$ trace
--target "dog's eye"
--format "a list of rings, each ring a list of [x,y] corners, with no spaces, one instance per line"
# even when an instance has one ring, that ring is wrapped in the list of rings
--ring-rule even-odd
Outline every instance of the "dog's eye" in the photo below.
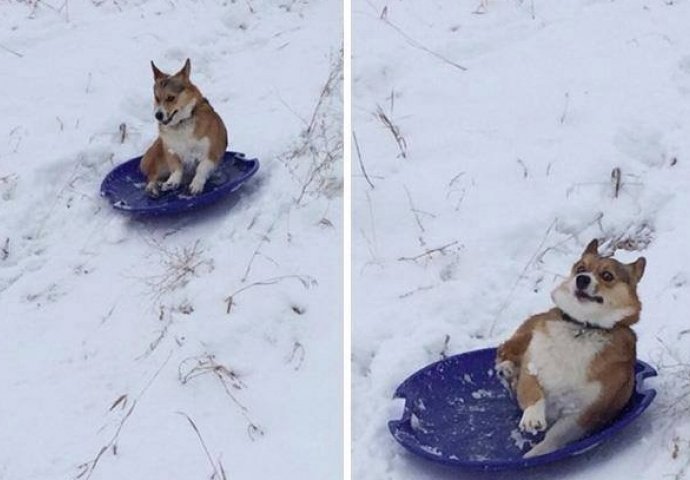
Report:
[[[582,273],[586,271],[586,269],[584,265],[579,265],[576,269],[576,273]]]
[[[160,99],[157,95],[155,98],[156,103],[160,103]]]
[[[601,273],[601,277],[604,281],[609,282],[613,280],[614,278],[613,274],[608,271],[605,271]]]
[[[167,96],[166,100],[167,102],[171,102],[175,100],[175,97],[173,96]]]

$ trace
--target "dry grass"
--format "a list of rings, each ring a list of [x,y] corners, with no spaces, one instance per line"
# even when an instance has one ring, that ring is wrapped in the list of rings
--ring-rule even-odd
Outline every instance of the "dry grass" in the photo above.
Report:
[[[235,291],[226,297],[225,302],[226,300],[227,306],[226,313],[230,313],[233,306],[236,306],[236,299],[237,295],[249,289],[256,287],[273,285],[290,279],[299,281],[305,289],[308,289],[319,284],[313,277],[306,275],[285,275],[283,276],[273,277],[265,279],[264,280],[251,283]]]
[[[107,452],[111,451],[113,455],[117,455],[117,443],[121,433],[128,421],[131,417],[137,405],[151,386],[155,381],[170,359],[173,353],[172,351],[150,378],[133,401],[128,409],[126,407],[129,398],[127,394],[120,395],[112,404],[109,409],[110,412],[115,411],[118,406],[125,412],[118,424],[113,434],[107,442],[101,446],[96,454],[92,459],[77,466],[77,473],[74,478],[84,480],[90,479],[99,464],[100,461]]]
[[[198,239],[190,246],[171,250],[164,247],[160,244],[154,242],[153,245],[159,254],[163,268],[163,273],[143,278],[149,289],[153,300],[158,303],[163,296],[186,286],[192,278],[197,277],[204,271],[209,272],[214,268],[212,260],[204,258],[204,250]]]
[[[343,52],[342,48],[331,62],[329,74],[321,90],[310,119],[301,133],[299,143],[288,152],[279,157],[300,185],[295,201],[298,206],[309,201],[324,196],[329,199],[342,191],[342,157],[343,153],[342,120]]]
[[[247,386],[236,372],[230,368],[216,361],[215,356],[207,354],[203,355],[188,357],[182,361],[178,367],[178,378],[182,385],[186,385],[190,380],[207,375],[211,375],[218,380],[227,395],[246,421],[247,425],[247,434],[253,442],[257,436],[264,436],[264,431],[251,417],[248,407],[241,403],[233,391],[239,391],[247,388]]]
[[[450,247],[455,247],[459,243],[457,240],[438,247],[433,248],[424,250],[422,253],[412,256],[403,256],[398,258],[398,261],[408,261],[415,262],[421,259],[428,259],[433,258],[435,254],[443,255],[447,254],[452,248]]]
[[[199,429],[196,424],[189,415],[183,412],[176,412],[180,415],[184,416],[196,434],[200,444],[209,462],[213,471],[212,475],[210,477],[211,480],[227,480],[226,474],[220,459],[218,460],[218,464],[215,463],[210,453],[206,443]]]
[[[657,336],[657,340],[663,348],[663,356],[658,363],[658,369],[662,376],[670,379],[672,383],[666,390],[668,399],[665,403],[664,408],[665,412],[675,418],[685,418],[690,412],[690,360],[686,359],[677,351],[672,348],[664,341]],[[679,342],[683,336],[690,334],[690,330],[683,330],[678,335]]]
[[[401,132],[399,127],[392,121],[392,113],[390,114],[386,113],[381,105],[377,105],[377,108],[375,116],[392,135],[399,151],[399,156],[403,158],[407,158],[407,143]]]

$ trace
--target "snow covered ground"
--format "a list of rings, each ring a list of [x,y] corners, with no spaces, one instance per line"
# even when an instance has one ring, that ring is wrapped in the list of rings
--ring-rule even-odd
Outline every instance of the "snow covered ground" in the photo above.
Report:
[[[0,479],[153,479],[230,478],[340,479],[342,466],[342,279],[342,185],[341,5],[330,0],[240,1],[122,0],[3,0],[0,4],[0,60],[3,92],[0,107],[0,382],[4,386],[0,402]],[[167,72],[177,71],[190,56],[193,79],[227,123],[231,149],[261,159],[261,171],[235,196],[200,213],[177,218],[143,221],[119,215],[97,194],[101,180],[114,165],[139,154],[155,139],[150,59]]]
[[[394,442],[385,424],[399,412],[390,399],[397,384],[415,370],[446,355],[497,344],[508,336],[526,316],[550,308],[549,293],[592,237],[618,246],[617,257],[629,262],[643,254],[649,262],[639,290],[645,308],[638,326],[638,356],[656,366],[660,375],[649,383],[658,389],[658,398],[642,418],[613,441],[573,461],[525,472],[520,477],[538,479],[690,478],[690,284],[690,224],[687,213],[690,198],[690,2],[653,0],[607,1],[489,0],[484,8],[478,0],[413,2],[409,1],[355,0],[353,7],[353,123],[357,141],[353,162],[353,473],[356,480],[473,478],[413,457]]]

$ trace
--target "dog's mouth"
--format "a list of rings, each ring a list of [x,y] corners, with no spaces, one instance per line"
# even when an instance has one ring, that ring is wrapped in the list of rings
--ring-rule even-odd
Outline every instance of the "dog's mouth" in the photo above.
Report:
[[[580,290],[576,290],[574,295],[578,300],[583,301],[595,302],[601,304],[603,304],[604,300],[603,297],[599,296],[594,296],[590,295],[585,292]]]
[[[164,125],[168,125],[173,119],[178,112],[178,110],[176,110],[165,120],[161,120],[160,123],[162,123]]]

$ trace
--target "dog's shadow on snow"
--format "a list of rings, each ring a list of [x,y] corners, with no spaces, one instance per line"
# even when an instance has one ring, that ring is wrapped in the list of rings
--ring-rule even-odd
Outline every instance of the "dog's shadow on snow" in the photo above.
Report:
[[[588,452],[581,455],[541,466],[519,471],[511,470],[495,472],[486,472],[470,470],[463,470],[449,466],[420,459],[407,451],[402,454],[404,466],[410,474],[408,478],[432,478],[442,480],[548,480],[556,478],[570,478],[574,477],[587,478],[590,469],[600,469],[604,463],[613,462],[625,455],[625,451],[637,445],[641,444],[653,427],[654,414],[650,411],[647,415],[643,415],[613,438]]]

